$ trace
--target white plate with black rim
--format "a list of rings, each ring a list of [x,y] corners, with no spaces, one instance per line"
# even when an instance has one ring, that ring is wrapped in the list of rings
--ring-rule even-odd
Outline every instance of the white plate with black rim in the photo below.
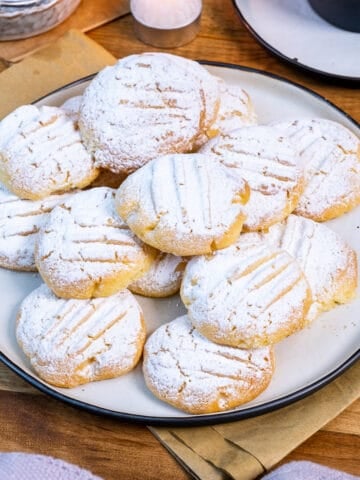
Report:
[[[340,306],[322,315],[307,328],[277,344],[275,348],[276,371],[269,387],[256,399],[234,410],[220,413],[194,416],[182,412],[158,400],[146,389],[140,365],[132,372],[120,378],[90,383],[71,389],[56,388],[39,379],[16,343],[15,334],[16,313],[22,299],[42,282],[39,276],[33,273],[21,273],[0,269],[0,280],[2,304],[0,319],[0,359],[28,382],[42,391],[63,401],[90,411],[136,422],[155,425],[196,425],[217,423],[236,420],[265,413],[296,401],[324,386],[343,372],[360,358],[360,295],[350,304]],[[322,117],[339,122],[360,136],[360,126],[345,113],[314,92],[276,76],[252,69],[226,64],[207,64],[209,70],[229,83],[241,85],[251,95],[260,123],[297,118]],[[152,299],[137,297],[143,308],[149,334],[162,323],[170,321],[186,311],[177,295],[166,299]],[[330,227],[337,231],[360,255],[360,207],[329,223]],[[36,104],[59,105],[72,96],[81,94],[91,79],[86,78],[56,91],[41,100]]]
[[[327,22],[314,11],[307,0],[232,0],[243,22],[250,32],[262,45],[272,53],[295,66],[317,74],[339,80],[354,83],[360,83],[360,33],[343,30]]]

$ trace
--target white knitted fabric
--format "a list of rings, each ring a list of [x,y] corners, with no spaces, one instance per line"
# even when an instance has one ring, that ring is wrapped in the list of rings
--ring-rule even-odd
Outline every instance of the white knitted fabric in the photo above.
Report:
[[[20,453],[0,453],[0,480],[101,480],[101,478],[79,467],[49,456]]]
[[[278,468],[272,472],[264,476],[261,480],[358,480],[360,477],[351,475],[341,471],[336,470],[308,461],[292,461]]]
[[[101,478],[92,474],[88,471],[76,466],[55,458],[47,456],[22,453],[0,453],[0,480],[102,480]],[[360,477],[349,474],[307,461],[296,461],[285,464],[263,477],[262,480],[359,480]]]

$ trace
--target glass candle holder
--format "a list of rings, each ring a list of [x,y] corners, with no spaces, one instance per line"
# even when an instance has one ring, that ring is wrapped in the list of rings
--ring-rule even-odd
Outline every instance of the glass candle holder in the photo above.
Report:
[[[130,7],[134,22],[134,30],[137,37],[142,41],[147,44],[163,48],[171,48],[183,45],[191,41],[199,31],[202,7],[202,0],[131,0]]]

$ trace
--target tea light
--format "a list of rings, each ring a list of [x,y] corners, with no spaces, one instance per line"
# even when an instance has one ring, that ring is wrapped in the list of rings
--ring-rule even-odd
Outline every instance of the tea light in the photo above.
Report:
[[[202,6],[202,0],[131,0],[130,7],[134,20],[134,30],[139,39],[148,44],[158,47],[168,48],[175,47],[188,43],[195,37],[199,29]]]

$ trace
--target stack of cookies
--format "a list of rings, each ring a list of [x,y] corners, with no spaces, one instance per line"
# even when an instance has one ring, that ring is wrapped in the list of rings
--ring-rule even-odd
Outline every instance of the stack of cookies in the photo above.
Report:
[[[255,398],[269,385],[275,368],[273,345],[314,321],[319,314],[353,298],[357,285],[357,261],[355,252],[322,222],[343,214],[360,204],[360,140],[344,126],[324,119],[304,119],[259,126],[249,95],[239,87],[227,85],[195,62],[169,54],[147,53],[129,56],[98,73],[81,96],[72,98],[60,107],[21,106],[0,122],[0,198],[1,206],[0,265],[8,269],[38,271],[45,283],[23,300],[18,313],[16,329],[17,340],[37,374],[48,383],[68,388],[92,381],[117,377],[132,371],[142,356],[145,383],[157,398],[193,415],[232,409]],[[146,339],[146,320],[134,294],[158,298],[179,292],[188,313],[161,326]]]

